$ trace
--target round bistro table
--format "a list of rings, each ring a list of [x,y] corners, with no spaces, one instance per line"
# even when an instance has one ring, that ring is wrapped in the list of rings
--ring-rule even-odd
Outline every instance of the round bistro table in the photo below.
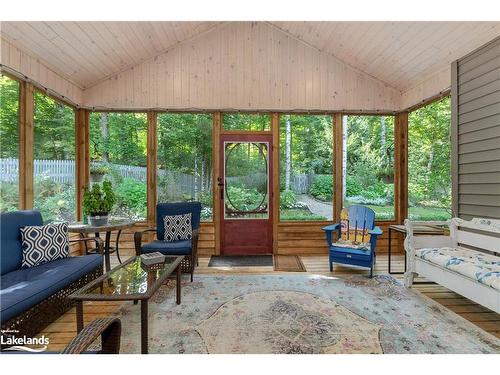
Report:
[[[111,268],[110,263],[110,254],[116,252],[118,260],[121,265],[121,260],[119,254],[119,239],[123,229],[130,228],[135,225],[135,221],[124,219],[110,219],[106,225],[98,226],[93,226],[89,224],[84,224],[80,222],[68,224],[68,231],[72,233],[79,233],[82,238],[87,236],[91,233],[94,233],[95,237],[100,237],[100,232],[105,232],[104,253],[106,272],[109,272]],[[114,231],[118,231],[116,239],[116,243],[114,247],[110,246],[111,238],[111,233]],[[88,249],[86,243],[86,253],[93,252],[97,252],[97,249]]]

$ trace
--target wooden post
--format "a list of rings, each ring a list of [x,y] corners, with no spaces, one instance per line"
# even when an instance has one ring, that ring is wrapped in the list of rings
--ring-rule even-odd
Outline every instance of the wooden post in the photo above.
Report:
[[[154,227],[156,220],[157,187],[156,173],[157,171],[157,112],[148,110],[147,115],[148,126],[147,131],[147,219],[149,227]]]
[[[340,222],[340,216],[343,205],[343,166],[342,162],[343,154],[343,132],[342,113],[335,113],[333,116],[333,161],[334,159],[333,168],[333,222]]]
[[[395,127],[394,131],[395,139],[394,171],[395,207],[395,218],[397,223],[402,224],[404,220],[408,215],[408,112],[399,112],[395,118]]]
[[[451,190],[452,210],[452,217],[459,217],[459,204],[458,200],[459,196],[458,171],[458,60],[451,63],[451,124],[450,128],[451,150],[451,176],[452,186]]]
[[[280,121],[278,113],[272,113],[272,128],[271,126],[272,133],[272,161],[273,165],[272,167],[273,173],[271,191],[271,197],[273,204],[272,220],[273,226],[273,253],[278,255],[278,228],[280,217],[280,162],[279,158],[280,152]]]
[[[220,255],[221,233],[221,217],[220,206],[221,202],[220,197],[220,189],[218,185],[218,178],[220,175],[220,135],[222,124],[222,114],[219,112],[214,112],[213,117],[213,179],[212,177],[213,185],[212,189],[213,193],[213,216],[215,240],[215,255]]]
[[[33,153],[34,131],[34,86],[24,81],[20,84],[19,123],[19,208],[22,209],[33,209]]]
[[[76,183],[76,219],[80,222],[83,218],[83,196],[85,187],[88,186],[89,180],[90,159],[89,152],[89,118],[90,114],[88,110],[80,108],[75,111],[75,146],[76,150],[75,165],[76,171],[75,175]]]

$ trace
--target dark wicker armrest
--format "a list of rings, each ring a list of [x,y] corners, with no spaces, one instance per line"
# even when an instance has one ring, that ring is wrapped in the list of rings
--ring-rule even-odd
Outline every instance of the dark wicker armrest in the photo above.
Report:
[[[96,243],[96,247],[98,250],[99,254],[104,254],[104,243],[102,239],[98,237],[84,237],[82,238],[69,240],[69,243],[84,242],[90,241],[94,241]]]
[[[121,321],[117,318],[103,318],[94,320],[79,333],[68,345],[62,352],[62,354],[79,354],[83,352],[101,335],[101,350],[97,353],[102,354],[119,354],[121,333]]]
[[[156,232],[156,228],[151,228],[144,230],[140,231],[136,231],[134,234],[134,239],[136,254],[137,256],[141,255],[142,251],[142,237],[144,233],[151,232]]]

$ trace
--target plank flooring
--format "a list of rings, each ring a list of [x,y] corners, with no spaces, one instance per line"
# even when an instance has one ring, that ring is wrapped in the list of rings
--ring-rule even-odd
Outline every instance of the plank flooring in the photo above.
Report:
[[[418,284],[414,289],[426,296],[431,298],[486,331],[500,338],[500,315],[485,308],[439,285],[433,284]],[[54,351],[62,350],[76,334],[76,316],[74,308],[44,329],[40,334],[45,334],[50,340],[49,350]],[[327,256],[303,256],[301,258],[309,274],[344,276],[356,274],[367,274],[366,270],[335,265],[333,273],[329,273]],[[195,275],[226,274],[254,274],[289,273],[273,271],[273,267],[239,267],[235,268],[227,267],[216,268],[208,267],[209,257],[201,257]],[[84,319],[85,325],[98,318],[112,315],[124,302],[87,302],[84,309]],[[375,269],[376,274],[387,273],[387,256],[379,255]],[[392,268],[397,271],[403,269],[403,257],[399,255],[392,258]],[[116,257],[112,255],[112,267],[119,265]],[[402,275],[394,275],[394,277],[402,279]],[[128,258],[129,255],[122,256],[122,260]],[[301,271],[297,274],[305,275]],[[186,283],[188,276],[184,276]]]

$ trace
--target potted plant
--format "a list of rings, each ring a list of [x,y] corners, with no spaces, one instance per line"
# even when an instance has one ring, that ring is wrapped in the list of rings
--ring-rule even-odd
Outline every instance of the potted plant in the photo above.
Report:
[[[86,188],[84,193],[83,202],[83,206],[84,214],[88,216],[89,223],[93,226],[99,226],[106,225],[108,221],[108,215],[116,202],[116,197],[114,191],[113,193],[111,182],[107,181],[103,181],[102,186],[98,183],[93,184],[91,188]]]
[[[102,165],[98,166],[92,166],[90,169],[90,178],[91,182],[95,183],[102,182],[104,177],[104,175],[108,174],[110,172],[110,168],[106,166]]]

